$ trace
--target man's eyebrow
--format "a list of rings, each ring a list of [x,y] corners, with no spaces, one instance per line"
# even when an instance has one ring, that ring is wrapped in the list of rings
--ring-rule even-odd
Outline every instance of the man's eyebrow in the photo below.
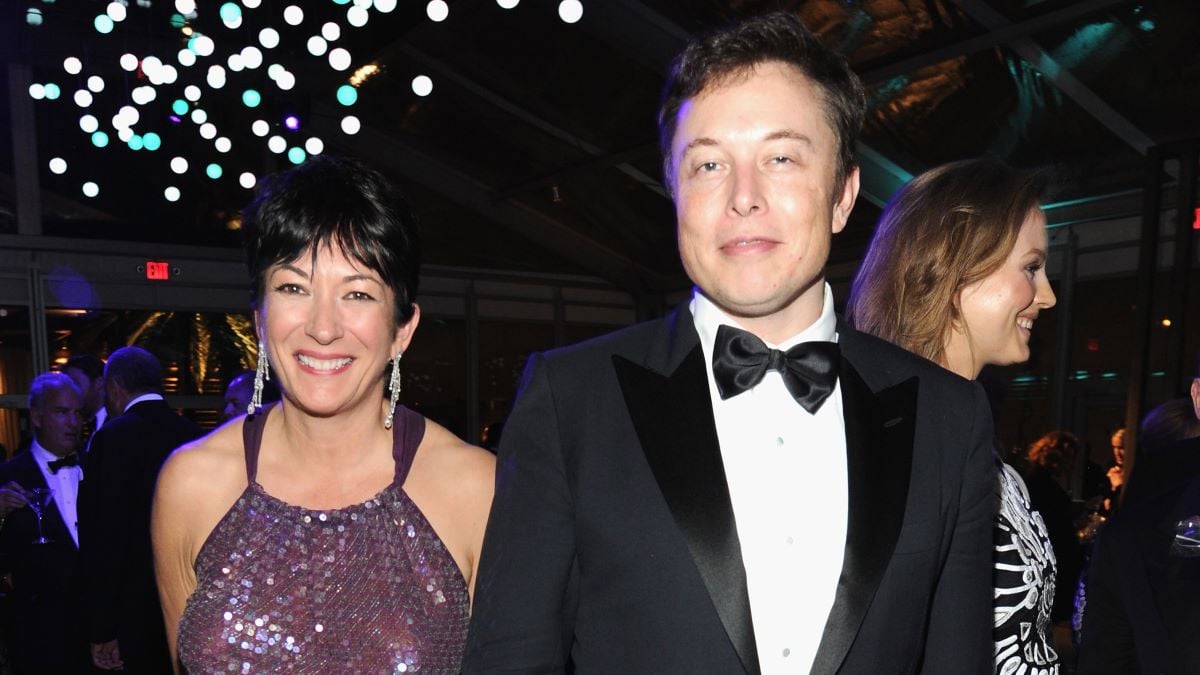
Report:
[[[775,140],[795,140],[803,143],[811,147],[814,145],[812,140],[808,135],[789,129],[784,129],[771,132],[767,134],[764,140],[770,141]]]
[[[686,145],[683,150],[682,155],[685,155],[696,147],[715,147],[720,144],[714,139],[706,137],[701,137],[693,140]]]

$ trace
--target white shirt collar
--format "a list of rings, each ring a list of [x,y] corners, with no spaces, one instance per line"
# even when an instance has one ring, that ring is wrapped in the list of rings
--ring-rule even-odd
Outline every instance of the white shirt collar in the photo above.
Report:
[[[42,468],[44,473],[48,472],[48,466],[49,462],[60,459],[59,456],[54,454],[39,443],[35,437],[32,441],[30,451],[37,464]]]
[[[125,407],[123,412],[126,412],[135,405],[141,402],[158,400],[159,401],[164,400],[162,395],[155,393],[149,393],[140,395],[129,402]]]
[[[738,321],[726,313],[696,288],[690,306],[697,331],[707,354],[711,353],[718,327],[724,325],[745,329]],[[822,309],[816,321],[808,327],[777,345],[764,341],[769,347],[784,350],[803,342],[816,341],[837,342],[836,318],[831,287],[825,282]]]

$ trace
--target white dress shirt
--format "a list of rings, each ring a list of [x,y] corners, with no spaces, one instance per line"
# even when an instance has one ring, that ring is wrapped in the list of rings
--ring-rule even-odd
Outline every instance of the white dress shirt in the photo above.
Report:
[[[53,491],[52,498],[77,548],[78,546],[77,507],[78,487],[83,475],[80,466],[65,466],[53,473],[49,468],[48,463],[60,458],[42,446],[34,439],[31,446],[31,453],[43,475],[47,484]]]
[[[717,327],[722,324],[743,328],[697,290],[690,305],[704,354],[715,421],[746,573],[753,628],[763,675],[810,672],[834,598],[842,566],[847,527],[848,494],[845,434],[840,381],[816,414],[809,414],[790,396],[780,373],[770,370],[756,387],[726,400],[721,400],[711,367]],[[807,341],[837,341],[836,323],[830,286],[825,285],[823,310],[815,324],[773,348],[783,350]]]
[[[135,405],[144,401],[159,401],[164,400],[162,395],[155,393],[146,393],[138,396],[130,401],[124,408],[123,413],[126,412]]]

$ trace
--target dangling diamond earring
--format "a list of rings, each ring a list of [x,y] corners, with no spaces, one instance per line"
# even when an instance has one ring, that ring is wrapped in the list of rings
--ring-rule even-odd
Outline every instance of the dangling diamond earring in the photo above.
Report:
[[[399,352],[392,362],[392,367],[389,385],[388,384],[389,398],[389,411],[384,422],[384,428],[388,430],[392,430],[396,406],[401,390],[399,368],[402,352]]]
[[[260,341],[258,348],[258,356],[252,397],[250,402],[247,407],[247,415],[255,415],[262,407],[262,395],[265,381],[270,379],[268,359],[266,352],[265,345]]]

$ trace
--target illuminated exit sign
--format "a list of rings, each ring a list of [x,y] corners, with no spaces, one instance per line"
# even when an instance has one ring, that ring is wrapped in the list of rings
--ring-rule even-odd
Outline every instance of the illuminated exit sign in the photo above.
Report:
[[[170,274],[169,263],[164,261],[147,261],[145,264],[145,271],[146,279],[151,280],[169,280]]]

